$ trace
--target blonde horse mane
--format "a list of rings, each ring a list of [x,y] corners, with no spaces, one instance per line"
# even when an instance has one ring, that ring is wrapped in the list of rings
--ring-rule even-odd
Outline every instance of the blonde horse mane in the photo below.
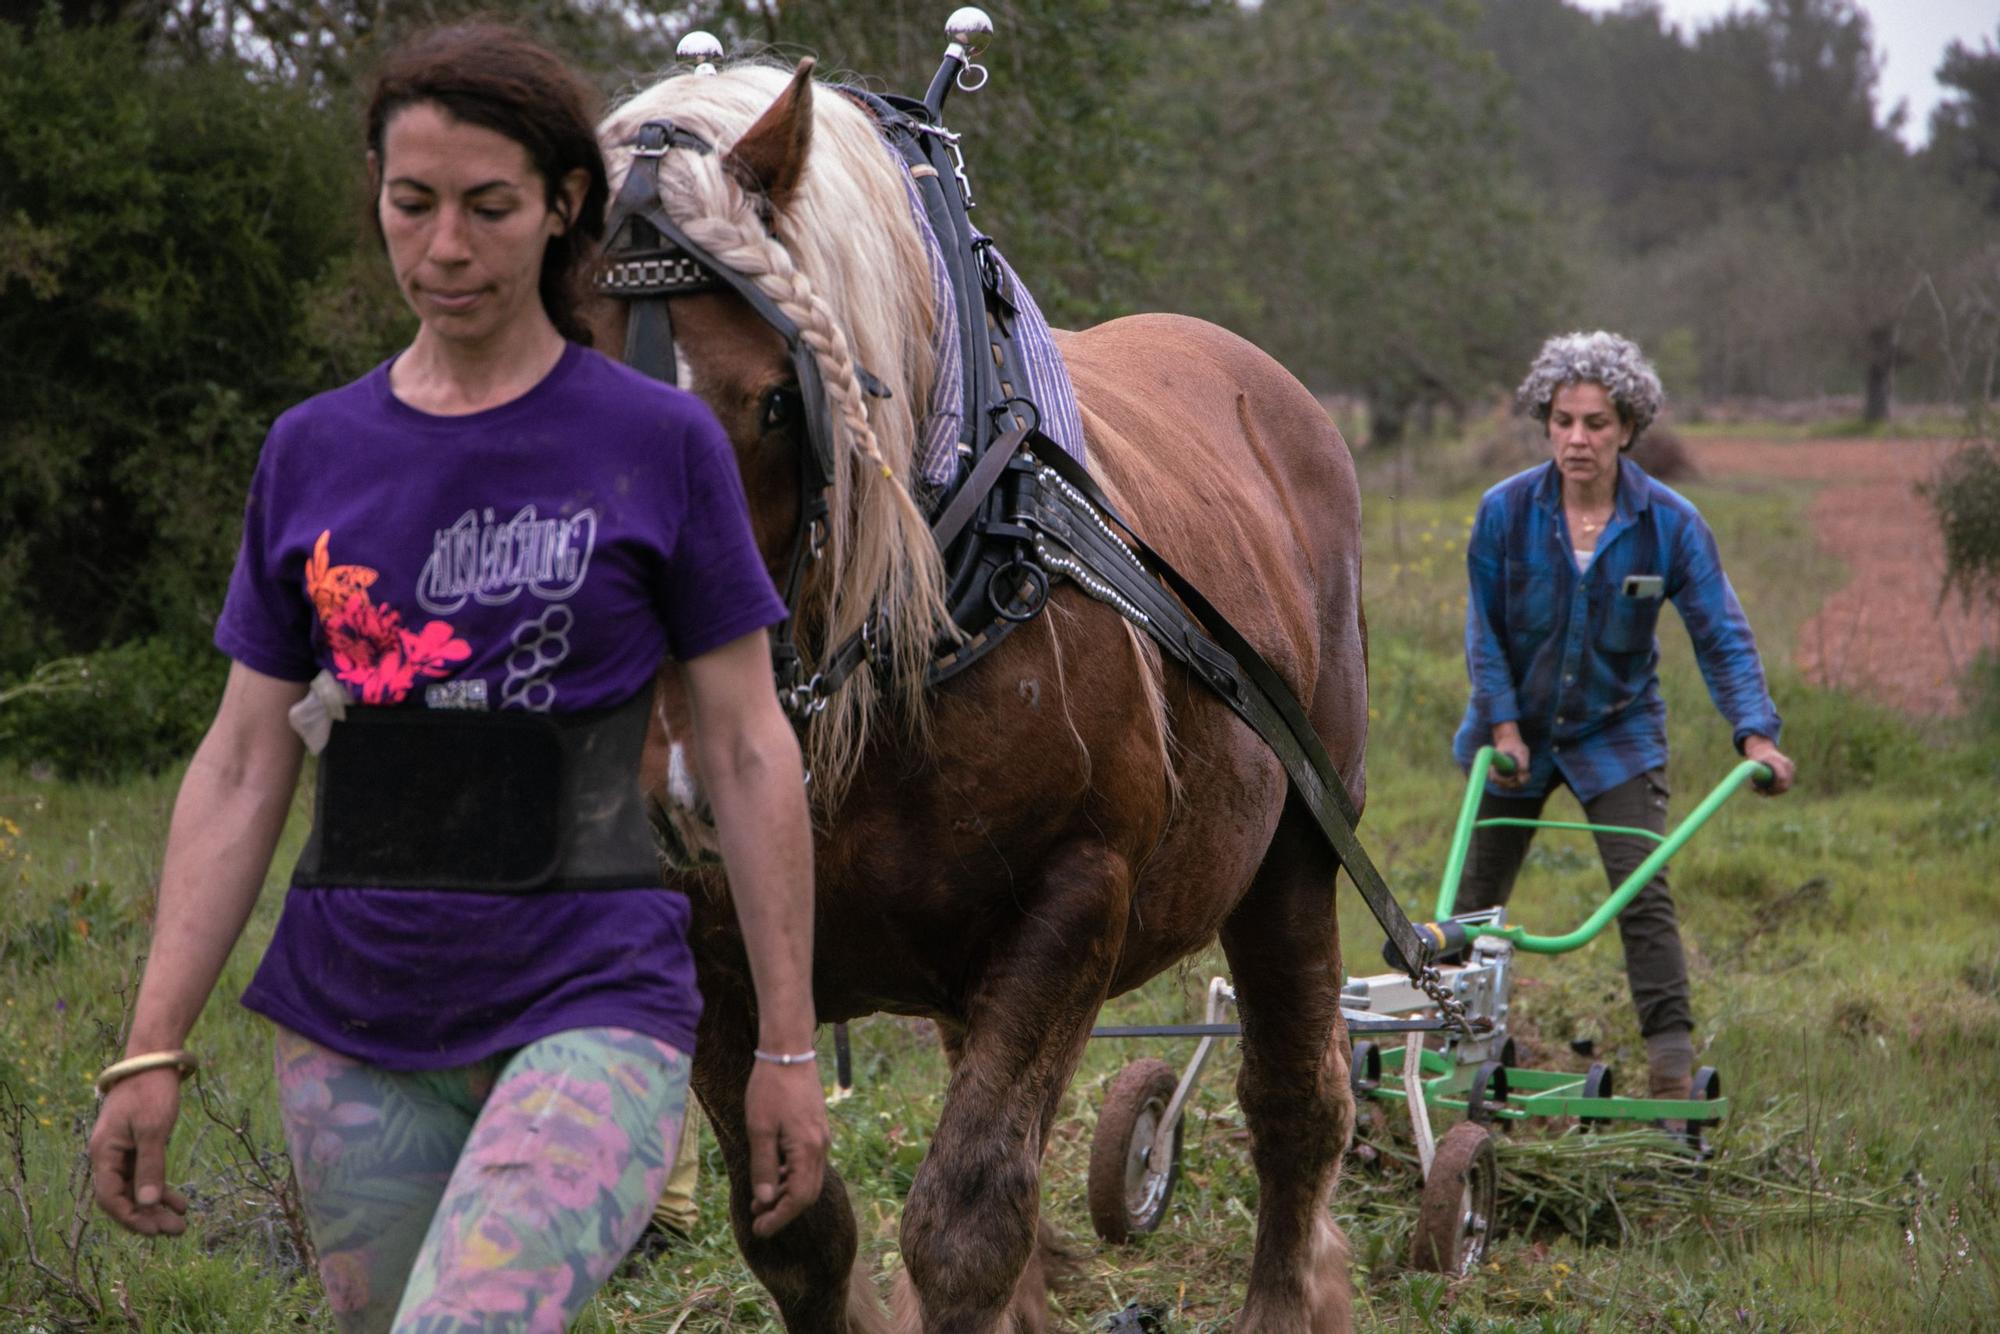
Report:
[[[697,244],[754,281],[799,327],[819,362],[835,430],[835,474],[826,554],[809,577],[800,618],[819,651],[846,641],[873,614],[887,660],[885,681],[871,664],[858,669],[807,732],[816,807],[826,812],[837,805],[867,747],[879,704],[892,702],[913,739],[926,736],[925,674],[935,643],[953,629],[944,601],[942,564],[924,516],[907,488],[915,470],[919,406],[928,402],[935,364],[929,270],[900,171],[867,112],[847,97],[823,86],[814,93],[811,150],[799,187],[768,233],[754,202],[722,164],[725,154],[787,88],[789,72],[767,64],[739,63],[708,76],[674,74],[625,100],[599,127],[614,194],[634,161],[629,141],[645,121],[666,118],[707,138],[716,153],[671,152],[659,161],[660,194],[666,210]],[[864,366],[890,389],[885,399],[863,393],[855,367]]]

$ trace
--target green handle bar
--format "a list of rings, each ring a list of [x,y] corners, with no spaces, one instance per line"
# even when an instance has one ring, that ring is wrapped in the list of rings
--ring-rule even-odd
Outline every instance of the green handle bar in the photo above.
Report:
[[[1495,935],[1508,939],[1525,952],[1566,953],[1590,942],[1621,912],[1648,882],[1743,784],[1751,781],[1763,786],[1773,780],[1772,769],[1760,762],[1745,760],[1736,766],[1673,831],[1663,837],[1646,830],[1568,822],[1511,819],[1489,822],[1531,827],[1559,828],[1635,835],[1655,841],[1658,845],[1581,926],[1563,936],[1534,936],[1519,927],[1464,923],[1468,938]],[[1483,790],[1491,769],[1512,773],[1512,760],[1486,745],[1477,752],[1471,765],[1468,785],[1450,848],[1438,899],[1436,921],[1451,918]]]

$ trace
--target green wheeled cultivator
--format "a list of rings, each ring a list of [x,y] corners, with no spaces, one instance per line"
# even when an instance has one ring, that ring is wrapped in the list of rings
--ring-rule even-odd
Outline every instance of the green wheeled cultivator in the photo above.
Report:
[[[1484,1256],[1497,1216],[1499,1175],[1493,1130],[1532,1118],[1568,1117],[1584,1128],[1622,1122],[1674,1124],[1691,1153],[1708,1153],[1707,1131],[1729,1112],[1716,1070],[1700,1068],[1687,1099],[1638,1098],[1616,1093],[1612,1068],[1599,1062],[1582,1075],[1517,1067],[1509,1017],[1517,955],[1566,953],[1594,941],[1657,872],[1744,784],[1769,782],[1770,770],[1753,760],[1740,763],[1665,837],[1646,830],[1551,820],[1478,820],[1477,809],[1490,770],[1511,771],[1509,761],[1488,747],[1476,754],[1448,856],[1433,921],[1419,928],[1439,945],[1443,978],[1467,1013],[1469,1031],[1457,1031],[1402,971],[1347,979],[1342,1012],[1352,1041],[1351,1081],[1358,1103],[1405,1103],[1425,1183],[1410,1260],[1414,1267],[1457,1276],[1472,1272]],[[1112,1081],[1099,1115],[1089,1167],[1088,1198],[1094,1227],[1103,1240],[1119,1242],[1157,1227],[1166,1214],[1178,1173],[1183,1109],[1217,1040],[1241,1033],[1224,1015],[1236,998],[1225,978],[1212,979],[1202,1024],[1098,1028],[1098,1037],[1199,1037],[1199,1046],[1182,1071],[1155,1057],[1132,1062]],[[1491,824],[1631,835],[1656,843],[1654,850],[1575,930],[1560,936],[1537,936],[1507,922],[1505,908],[1455,915],[1453,911],[1473,830]],[[1433,1128],[1434,1111],[1455,1119],[1441,1136]]]

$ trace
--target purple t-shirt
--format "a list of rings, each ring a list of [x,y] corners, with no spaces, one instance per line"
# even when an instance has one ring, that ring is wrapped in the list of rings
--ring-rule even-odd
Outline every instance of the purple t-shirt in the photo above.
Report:
[[[518,400],[455,418],[427,415],[393,397],[386,363],[357,382],[307,401],[278,419],[262,451],[247,503],[243,542],[214,640],[233,659],[269,676],[300,682],[331,670],[359,704],[574,712],[616,705],[648,687],[667,654],[685,661],[781,619],[785,611],[753,542],[735,459],[720,425],[695,397],[571,344],[549,376]],[[686,941],[687,900],[663,889],[517,894],[352,887],[293,890],[243,1004],[327,1047],[393,1070],[441,1069],[469,1063],[565,1029],[627,1027],[692,1051],[700,1004]]]

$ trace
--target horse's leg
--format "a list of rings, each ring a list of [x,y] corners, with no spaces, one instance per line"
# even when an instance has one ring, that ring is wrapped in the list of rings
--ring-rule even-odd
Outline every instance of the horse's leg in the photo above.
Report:
[[[1338,1008],[1342,980],[1334,899],[1337,861],[1309,817],[1295,806],[1289,807],[1249,893],[1223,925],[1221,938],[1231,964],[1243,1032],[1238,1098],[1252,1133],[1252,1150],[1260,1190],[1254,1256],[1239,1330],[1303,1330],[1331,1334],[1352,1329],[1347,1245],[1327,1207],[1354,1120],[1345,1031]]]
[[[749,1153],[743,1102],[752,1064],[755,1025],[739,994],[730,989],[705,996],[693,1083],[711,1121],[727,1169],[732,1227],[744,1259],[775,1301],[786,1329],[793,1334],[887,1334],[888,1318],[865,1273],[856,1270],[857,1230],[843,1181],[829,1161],[821,1194],[801,1215],[770,1239],[751,1233]]]
[[[1131,882],[1130,866],[1118,853],[1093,843],[1073,845],[1052,857],[1015,927],[997,943],[967,998],[962,1035],[947,1038],[957,1053],[942,1116],[908,1199],[901,1228],[901,1248],[926,1334],[984,1334],[1004,1325],[1036,1332],[1046,1325],[1046,1297],[1036,1256],[1041,1154],[1110,979],[1126,922]]]
[[[1061,1245],[1054,1227],[1043,1217],[1037,1224],[1033,1249],[1016,1283],[1001,1327],[1024,1334],[1038,1334],[1046,1328],[1051,1291],[1057,1280],[1075,1270],[1075,1257]],[[906,1269],[896,1285],[894,1303],[899,1334],[922,1329],[921,1305]],[[956,1025],[941,1022],[937,1025],[940,1042],[951,1071],[956,1072],[964,1053],[965,1031]],[[1044,1116],[1038,1164],[1045,1158],[1047,1142],[1056,1113],[1052,1110]],[[1058,1101],[1069,1080],[1065,1077],[1057,1093]]]

